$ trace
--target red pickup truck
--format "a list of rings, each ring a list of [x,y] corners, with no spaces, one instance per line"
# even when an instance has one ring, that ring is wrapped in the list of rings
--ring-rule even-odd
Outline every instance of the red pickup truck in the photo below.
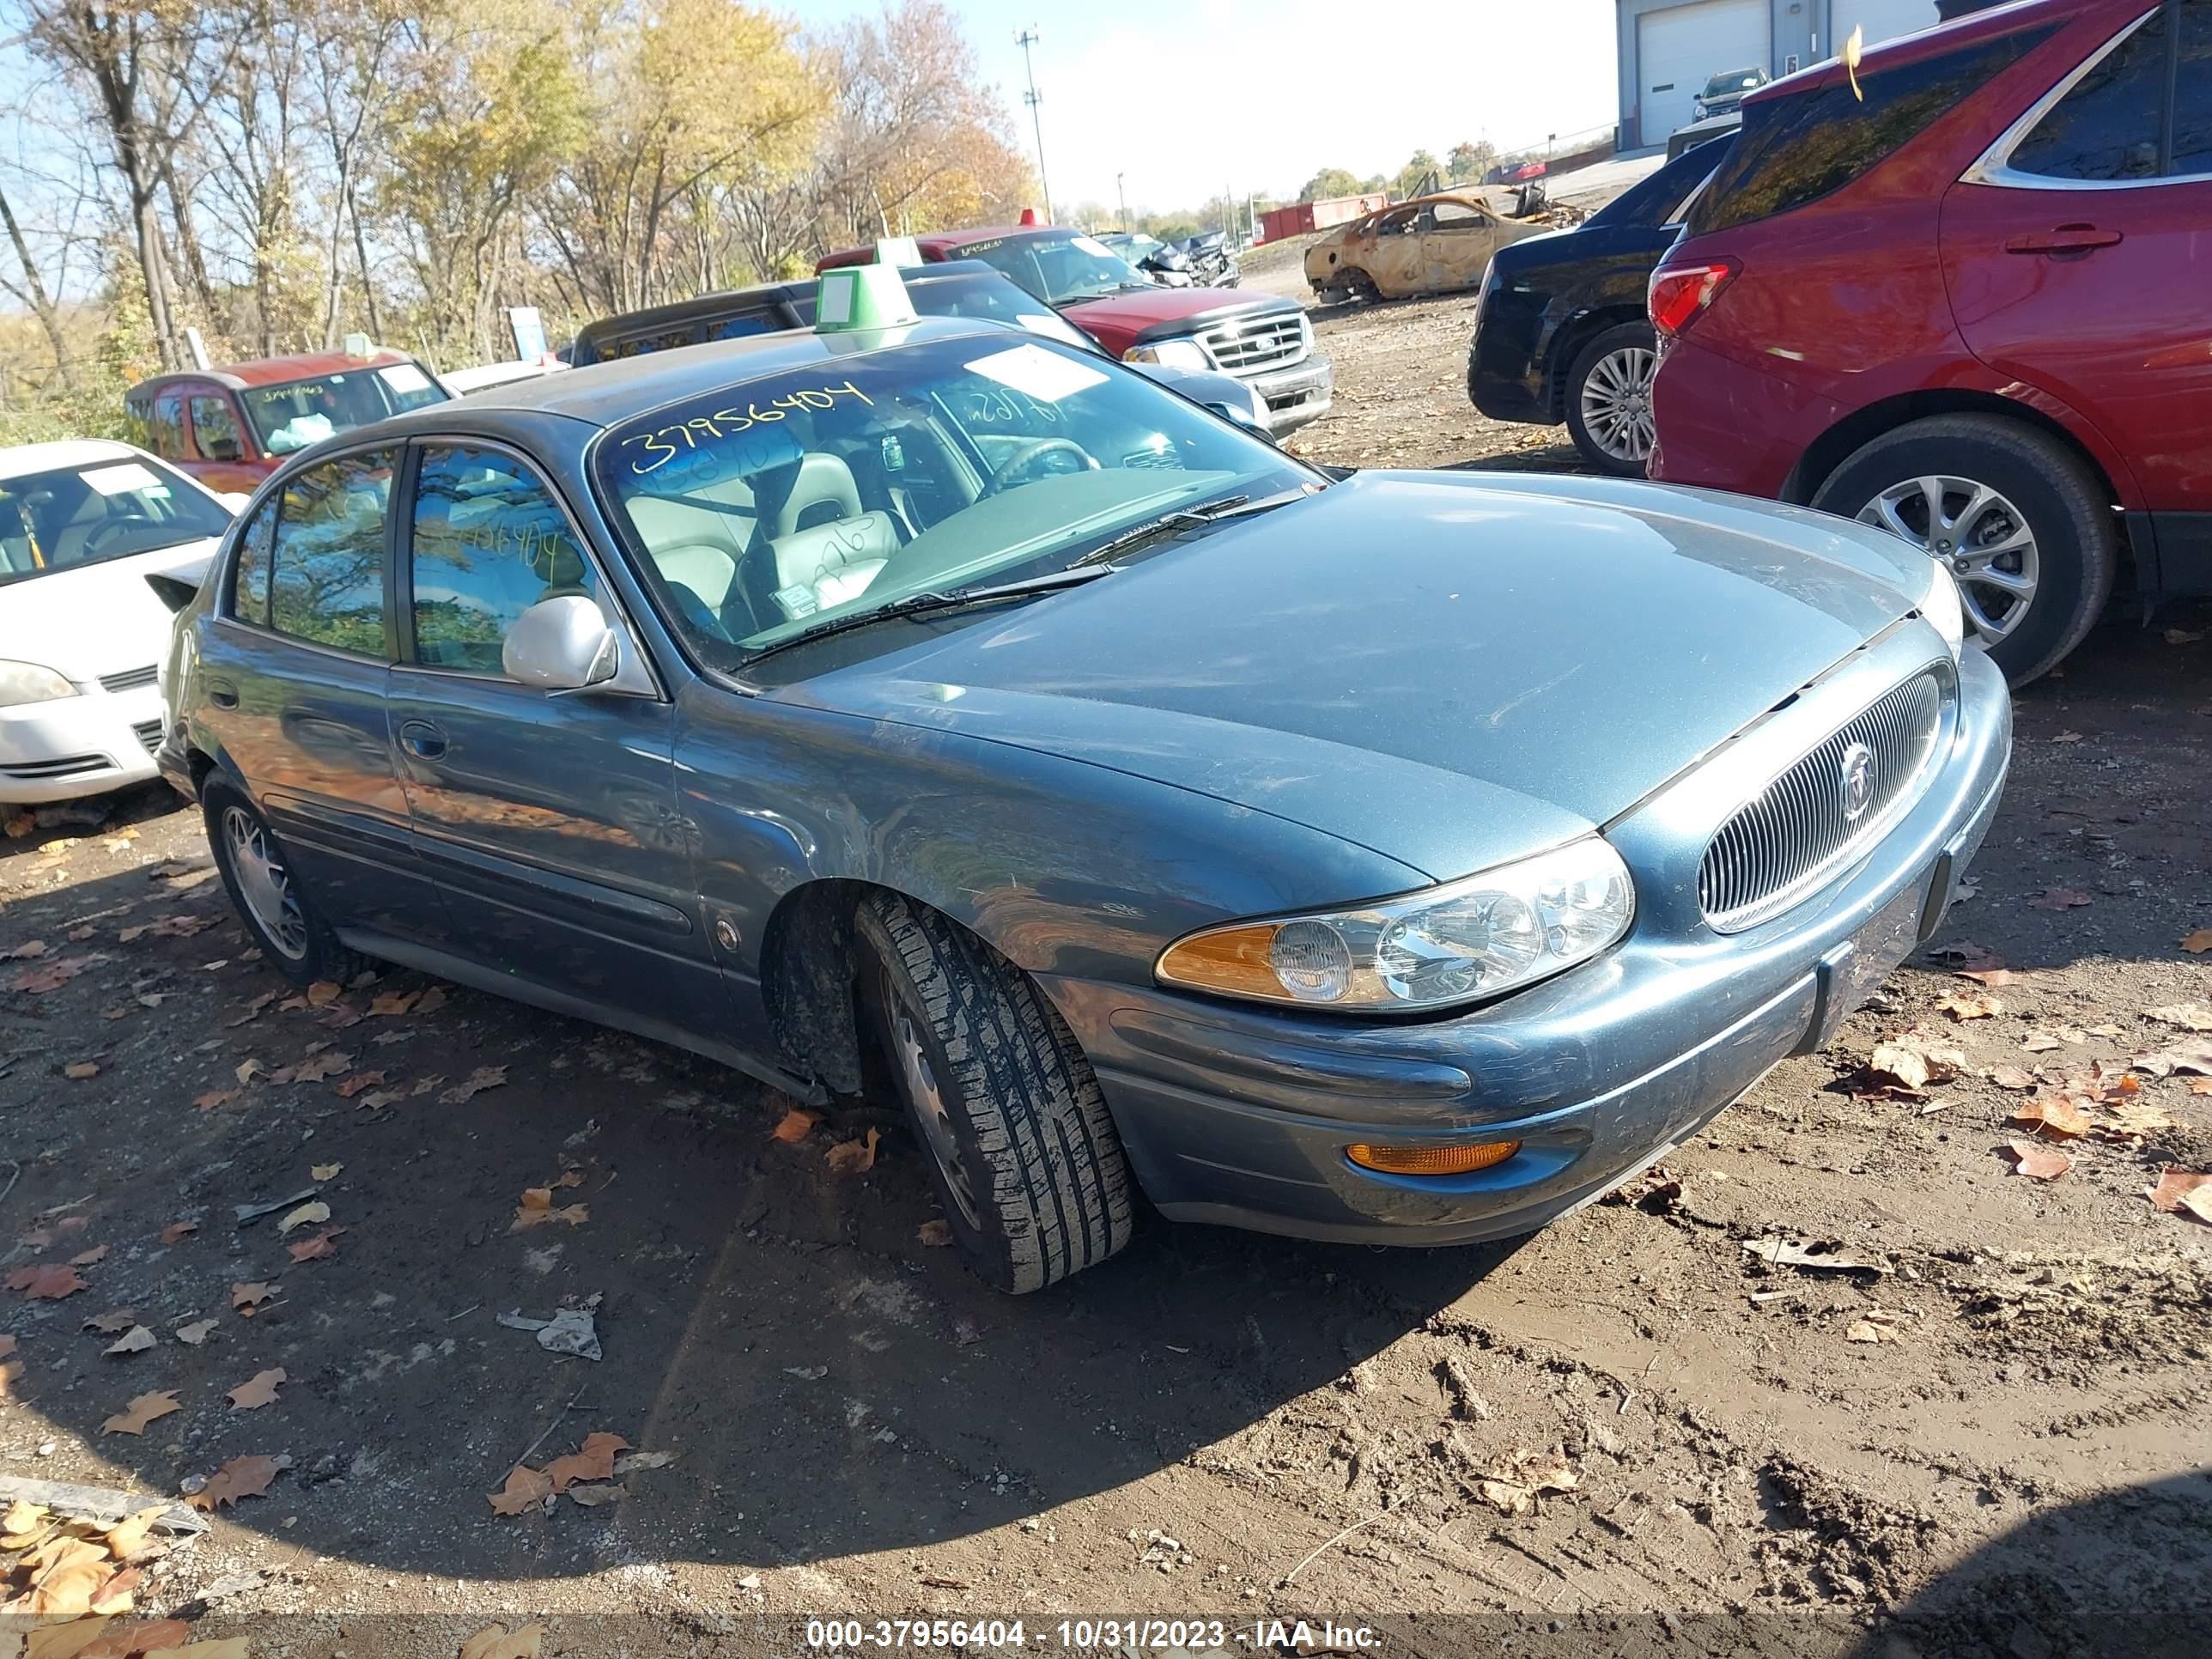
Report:
[[[1333,379],[1329,362],[1315,352],[1311,327],[1301,306],[1287,298],[1206,288],[1176,289],[1157,286],[1103,244],[1079,231],[1026,223],[1021,226],[936,233],[914,238],[925,263],[978,258],[994,267],[1120,360],[1226,374],[1246,382],[1266,402],[1271,429],[1278,438],[1327,412],[1332,402]],[[874,250],[850,248],[819,260],[817,270],[873,262]]]

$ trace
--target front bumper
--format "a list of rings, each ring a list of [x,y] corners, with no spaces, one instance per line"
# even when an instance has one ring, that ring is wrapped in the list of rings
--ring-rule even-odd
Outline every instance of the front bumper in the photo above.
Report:
[[[1278,439],[1327,413],[1333,404],[1333,369],[1328,358],[1310,356],[1292,367],[1251,376],[1239,376],[1260,396],[1267,408],[1269,428]]]
[[[1526,1233],[1607,1191],[1694,1133],[1784,1058],[1820,1046],[1890,968],[1940,925],[1954,879],[1977,851],[1996,808],[2009,758],[2011,711],[2002,676],[1977,651],[1962,665],[1955,726],[1922,796],[1857,862],[1821,893],[1749,932],[1692,941],[1634,933],[1604,957],[1488,1008],[1444,1021],[1347,1023],[1146,989],[1051,977],[1042,981],[1095,1066],[1140,1184],[1167,1216],[1340,1242],[1442,1245]],[[1519,1153],[1481,1173],[1454,1177],[1392,1177],[1352,1165],[1344,1149],[1357,1139],[1403,1145],[1472,1139],[1522,1141]]]
[[[148,781],[157,775],[153,751],[161,741],[164,711],[160,690],[151,685],[112,693],[94,684],[72,697],[0,708],[0,802],[24,805],[55,802],[94,795]]]

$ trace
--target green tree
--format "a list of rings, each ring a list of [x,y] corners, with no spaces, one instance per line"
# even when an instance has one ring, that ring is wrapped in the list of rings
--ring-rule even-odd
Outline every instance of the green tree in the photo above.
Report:
[[[1389,187],[1394,197],[1403,198],[1418,194],[1429,186],[1425,183],[1433,174],[1440,181],[1443,176],[1443,166],[1431,153],[1424,149],[1417,150],[1406,165],[1395,175]]]
[[[1452,148],[1448,155],[1448,177],[1455,182],[1478,181],[1497,161],[1496,150],[1486,141],[1463,141]]]
[[[1297,198],[1299,202],[1314,202],[1362,193],[1362,181],[1355,175],[1341,167],[1323,168],[1302,185]]]

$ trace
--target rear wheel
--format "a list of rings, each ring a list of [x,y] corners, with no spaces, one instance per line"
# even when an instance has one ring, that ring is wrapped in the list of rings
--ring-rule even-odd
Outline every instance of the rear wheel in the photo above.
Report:
[[[1847,459],[1815,493],[1813,506],[1875,526],[1915,544],[1951,568],[1967,623],[2013,684],[2025,684],[2049,671],[2079,643],[2100,615],[2114,584],[2118,540],[2107,492],[2088,467],[2068,447],[2035,428],[1996,416],[1943,416],[1911,422],[1869,442]]]
[[[1567,422],[1572,439],[1586,459],[1607,474],[1622,477],[1644,477],[1654,434],[1650,389],[1657,364],[1655,336],[1648,323],[1624,323],[1605,330],[1579,352],[1569,373],[1565,399]]]
[[[319,980],[343,982],[371,965],[366,958],[343,946],[319,915],[293,869],[289,854],[259,812],[236,787],[220,780],[210,780],[200,794],[213,859],[237,912],[269,963],[295,984],[303,987]]]
[[[1025,975],[975,938],[929,909],[890,895],[864,900],[854,918],[861,949],[862,1000],[915,1137],[929,1157],[932,1177],[956,1242],[971,1268],[1000,1291],[1033,1291],[1104,1259],[1127,1243],[1133,1227],[1133,1181],[1097,1079],[1067,1028]]]

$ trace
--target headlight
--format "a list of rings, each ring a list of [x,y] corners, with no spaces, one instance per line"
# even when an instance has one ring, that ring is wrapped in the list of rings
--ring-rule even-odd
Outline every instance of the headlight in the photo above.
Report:
[[[1954,663],[1960,658],[1964,641],[1965,623],[1958,587],[1950,569],[1941,561],[1931,556],[1928,561],[1929,578],[1925,589],[1919,596],[1917,608],[1944,639]]]
[[[1211,371],[1214,366],[1197,342],[1188,338],[1170,338],[1133,347],[1125,353],[1123,361],[1129,362],[1149,362],[1177,368]]]
[[[1606,950],[1626,932],[1634,912],[1632,882],[1622,860],[1604,839],[1590,837],[1541,854],[1401,898],[1334,911],[1232,924],[1194,933],[1168,947],[1156,965],[1156,976],[1165,984],[1254,1000],[1356,1009],[1431,1009],[1493,996],[1550,975]]]
[[[0,706],[19,705],[68,697],[76,695],[74,686],[62,674],[42,665],[23,662],[0,660]]]

